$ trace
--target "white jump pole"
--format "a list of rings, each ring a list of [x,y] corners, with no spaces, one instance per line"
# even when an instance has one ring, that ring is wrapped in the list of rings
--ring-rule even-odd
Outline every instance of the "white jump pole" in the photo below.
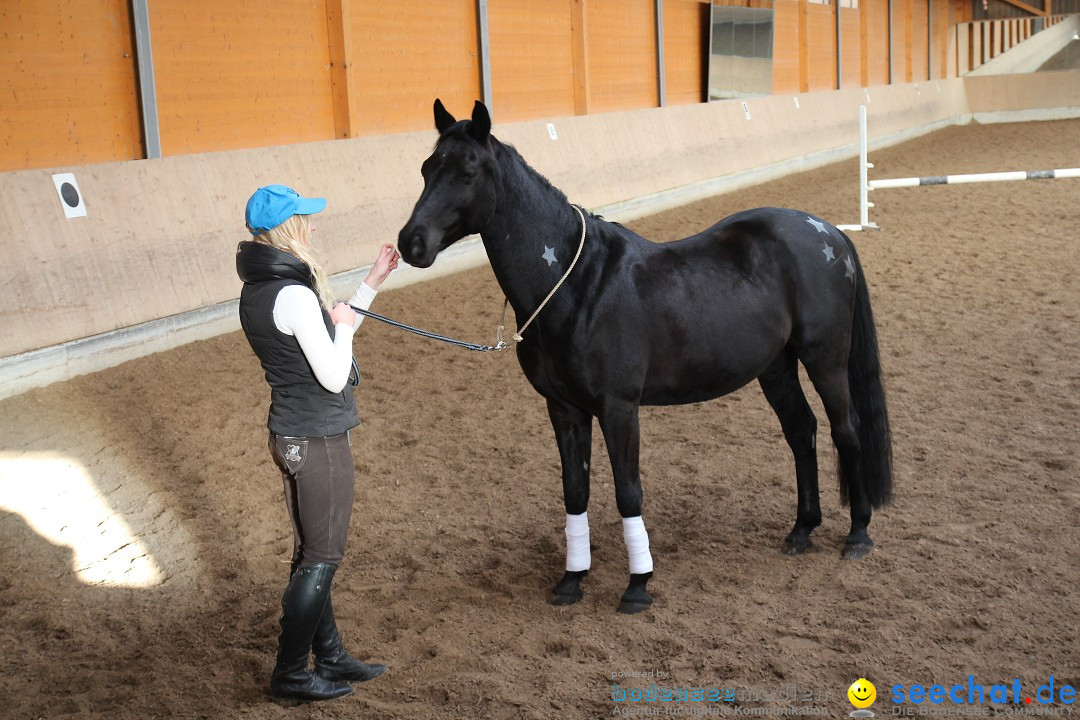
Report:
[[[908,187],[953,184],[1012,181],[1039,179],[1080,178],[1080,168],[1061,169],[1034,171],[1013,171],[989,173],[981,173],[886,179],[869,181],[868,186],[870,190],[888,188]]]
[[[866,105],[859,105],[860,149],[859,153],[860,211],[860,224],[842,225],[835,226],[841,230],[880,229],[878,225],[869,221],[869,208],[876,206],[868,198],[869,191],[879,189],[941,185],[1047,179],[1080,178],[1080,168],[1071,168],[1031,171],[1014,171],[900,178],[873,180],[868,180],[868,170],[875,166],[868,161],[868,153]]]
[[[864,227],[878,227],[869,221],[869,209],[872,205],[868,199],[868,192],[870,188],[868,181],[868,170],[874,166],[868,162],[868,144],[867,129],[866,106],[861,103],[859,107],[860,125],[860,225]]]
[[[839,230],[862,230],[868,228],[878,229],[877,225],[869,221],[869,208],[874,206],[868,199],[868,192],[871,188],[868,179],[868,169],[872,168],[873,164],[868,162],[868,151],[866,106],[860,103],[859,111],[860,148],[859,155],[859,172],[860,192],[859,196],[860,212],[859,225],[837,225]]]

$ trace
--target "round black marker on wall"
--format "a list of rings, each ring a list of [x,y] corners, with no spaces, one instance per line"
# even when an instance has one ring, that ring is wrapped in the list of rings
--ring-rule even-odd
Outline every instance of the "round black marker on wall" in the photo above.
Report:
[[[60,173],[52,176],[65,217],[70,218],[86,216],[86,209],[83,197],[73,173]]]
[[[76,208],[81,203],[81,197],[77,189],[70,182],[63,182],[60,187],[60,194],[62,201],[72,208]]]

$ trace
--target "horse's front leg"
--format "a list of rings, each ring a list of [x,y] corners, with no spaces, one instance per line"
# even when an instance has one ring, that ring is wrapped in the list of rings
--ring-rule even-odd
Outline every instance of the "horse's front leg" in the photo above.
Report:
[[[589,496],[589,467],[591,455],[592,416],[564,403],[549,399],[547,404],[550,418],[556,437],[561,459],[564,500],[566,515],[566,573],[553,589],[549,602],[554,605],[568,605],[578,602],[583,596],[581,581],[587,575],[591,565],[590,538],[587,511]]]
[[[634,614],[647,609],[653,601],[647,590],[647,583],[652,578],[653,564],[649,546],[649,538],[642,519],[642,493],[639,471],[639,451],[640,441],[638,407],[636,403],[612,401],[608,403],[599,420],[608,450],[614,477],[617,506],[622,518],[624,539],[628,554],[630,574],[630,582],[621,599],[619,613]]]

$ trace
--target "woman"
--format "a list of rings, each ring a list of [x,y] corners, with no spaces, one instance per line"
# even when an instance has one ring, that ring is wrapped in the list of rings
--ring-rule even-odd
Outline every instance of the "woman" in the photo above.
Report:
[[[246,222],[254,240],[239,243],[236,258],[237,273],[244,284],[240,299],[240,320],[248,341],[260,361],[271,389],[269,450],[283,477],[286,505],[295,535],[290,579],[283,596],[277,659],[270,683],[274,697],[308,702],[338,698],[354,691],[349,682],[370,680],[385,671],[385,666],[361,663],[345,651],[336,626],[331,599],[331,584],[345,550],[354,494],[354,470],[348,432],[359,423],[353,389],[359,379],[351,351],[352,336],[364,318],[346,304],[335,302],[325,273],[313,256],[311,238],[315,225],[308,217],[326,208],[324,198],[303,198],[289,187],[274,185],[259,188],[246,203]],[[386,277],[397,267],[398,255],[392,245],[384,245],[369,274],[357,289],[349,304],[367,310]],[[309,652],[314,654],[314,672],[308,670]]]

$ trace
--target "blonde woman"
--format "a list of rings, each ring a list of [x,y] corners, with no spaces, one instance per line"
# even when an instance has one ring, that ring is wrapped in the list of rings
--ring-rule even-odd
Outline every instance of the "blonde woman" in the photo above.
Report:
[[[330,587],[345,550],[354,496],[354,469],[348,432],[359,423],[353,387],[358,381],[351,349],[353,336],[363,318],[348,305],[368,309],[384,279],[397,267],[398,255],[392,244],[384,245],[371,270],[348,304],[335,302],[326,275],[313,254],[311,238],[316,225],[309,218],[326,207],[324,198],[304,198],[286,185],[259,187],[246,204],[246,224],[254,240],[238,243],[236,269],[244,284],[240,299],[240,320],[249,343],[262,364],[271,393],[268,424],[269,450],[283,477],[285,502],[293,529],[292,573],[281,601],[279,648],[269,688],[275,697],[301,702],[334,699],[354,692],[350,682],[370,680],[385,671],[385,665],[362,663],[346,652],[335,624]],[[309,670],[308,660],[314,654],[314,671]]]

